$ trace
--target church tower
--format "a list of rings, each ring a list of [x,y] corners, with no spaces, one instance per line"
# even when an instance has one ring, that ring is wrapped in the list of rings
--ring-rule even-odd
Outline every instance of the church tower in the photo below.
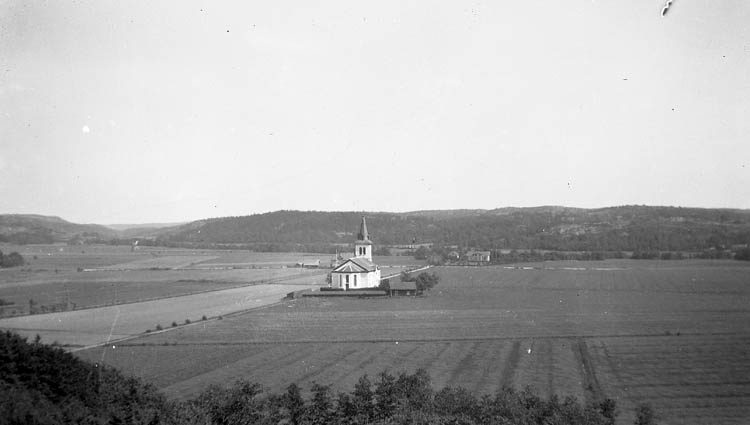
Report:
[[[354,244],[355,248],[355,257],[361,258],[365,258],[372,261],[372,254],[373,242],[369,240],[369,236],[367,230],[366,221],[364,216],[362,216],[362,219],[359,232],[357,235],[357,239]]]

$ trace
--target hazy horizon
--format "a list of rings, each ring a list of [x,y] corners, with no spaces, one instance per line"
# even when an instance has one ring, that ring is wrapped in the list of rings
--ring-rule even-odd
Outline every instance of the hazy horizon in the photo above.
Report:
[[[748,208],[699,207],[672,205],[660,205],[628,204],[593,207],[574,207],[562,205],[550,205],[520,206],[499,206],[491,208],[459,208],[412,210],[326,210],[304,209],[287,209],[281,210],[261,211],[243,214],[237,214],[222,216],[216,216],[198,217],[187,220],[170,222],[162,221],[140,222],[120,222],[116,223],[94,222],[82,222],[71,220],[57,214],[41,214],[33,212],[20,212],[8,213],[0,211],[0,215],[38,215],[52,217],[57,217],[69,222],[77,224],[91,224],[100,225],[113,228],[119,231],[118,227],[131,228],[138,226],[154,227],[180,225],[189,223],[195,221],[268,214],[284,211],[311,212],[337,212],[350,213],[354,212],[359,213],[390,213],[395,214],[416,213],[430,211],[489,211],[501,209],[524,209],[547,208],[563,208],[591,210],[624,207],[674,208],[696,209],[729,210],[750,211]]]
[[[639,205],[750,209],[750,3],[740,0],[674,1],[666,16],[660,16],[664,1],[611,2],[592,0],[525,2],[379,2],[375,4],[334,1],[319,5],[294,1],[272,4],[137,1],[120,4],[95,2],[32,4],[15,0],[0,0],[0,64],[0,212],[54,215],[76,223],[167,223],[286,210],[409,212],[423,210],[484,209],[554,205],[576,208]]]

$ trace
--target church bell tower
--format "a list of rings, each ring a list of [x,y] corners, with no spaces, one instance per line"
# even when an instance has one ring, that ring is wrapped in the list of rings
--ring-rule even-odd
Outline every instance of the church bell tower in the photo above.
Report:
[[[355,248],[355,257],[365,258],[371,261],[372,259],[372,254],[373,242],[369,240],[369,236],[367,230],[366,221],[363,215],[362,218],[359,232],[357,235],[357,239],[354,244]]]

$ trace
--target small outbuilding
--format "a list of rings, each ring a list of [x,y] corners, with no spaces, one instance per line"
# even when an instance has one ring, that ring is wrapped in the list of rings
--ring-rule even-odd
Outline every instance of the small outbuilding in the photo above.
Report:
[[[480,264],[486,264],[490,262],[491,255],[491,251],[471,251],[467,253],[467,259],[469,263]]]
[[[411,296],[417,295],[417,287],[415,282],[400,282],[394,282],[389,285],[389,290],[390,296],[402,295]]]
[[[320,266],[320,259],[306,259],[298,262],[296,264],[297,267],[310,268],[319,268]]]

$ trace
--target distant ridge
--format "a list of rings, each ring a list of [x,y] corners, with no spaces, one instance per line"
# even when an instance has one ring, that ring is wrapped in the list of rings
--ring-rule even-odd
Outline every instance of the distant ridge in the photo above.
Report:
[[[430,243],[487,249],[517,248],[578,251],[585,250],[632,251],[636,250],[693,251],[747,244],[750,240],[750,210],[690,208],[634,205],[591,209],[550,206],[523,208],[508,207],[489,210],[430,210],[399,213],[377,212],[365,213],[373,241],[378,245],[408,245],[414,243]],[[278,211],[239,217],[227,217],[195,221],[166,231],[157,236],[161,243],[184,246],[209,246],[213,244],[256,244],[262,249],[277,244],[347,244],[351,242],[362,212]]]
[[[117,232],[104,226],[93,224],[77,224],[66,221],[59,217],[33,214],[8,214],[0,216],[0,242],[8,242],[21,244],[42,243],[48,243],[70,241],[76,238],[82,239],[86,238],[90,240],[110,239],[117,236]]]
[[[123,231],[133,229],[155,229],[160,228],[173,227],[185,224],[186,222],[176,222],[172,223],[153,223],[131,224],[108,224],[104,225],[104,226],[117,231]]]
[[[695,251],[715,248],[722,249],[750,243],[750,210],[628,205],[591,209],[550,206],[524,208],[512,207],[492,209],[428,210],[396,213],[384,212],[365,212],[371,237],[377,246],[429,243],[484,249],[515,249],[632,251],[636,250]],[[48,235],[57,242],[83,237],[93,240],[145,238],[158,245],[208,248],[234,246],[259,250],[291,250],[314,246],[324,249],[351,243],[363,212],[277,211],[243,216],[205,219],[182,224],[119,225],[119,230],[103,226],[73,224],[59,218],[34,215],[0,215],[0,242],[9,240],[9,235]]]

